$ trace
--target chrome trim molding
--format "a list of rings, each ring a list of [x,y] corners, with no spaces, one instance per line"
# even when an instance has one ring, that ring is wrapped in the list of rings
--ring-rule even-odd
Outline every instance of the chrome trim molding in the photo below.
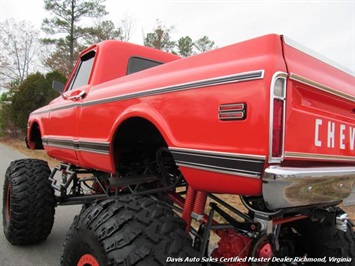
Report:
[[[197,149],[183,148],[173,147],[169,147],[169,150],[172,151],[189,152],[194,153],[198,153],[206,155],[210,155],[211,157],[216,156],[234,157],[247,159],[254,160],[259,160],[264,161],[266,157],[267,156],[262,155],[248,154],[237,153],[225,152],[216,151],[204,150]]]
[[[224,76],[196,81],[185,83],[168,86],[139,92],[130,93],[118,96],[97,100],[86,102],[82,104],[83,106],[96,105],[94,104],[108,103],[125,100],[156,95],[175,92],[201,88],[239,82],[260,79],[264,78],[264,70],[256,70],[258,71],[253,71]]]
[[[269,122],[269,151],[268,162],[271,163],[278,163],[282,162],[284,158],[285,137],[285,133],[286,121],[285,123],[286,115],[286,106],[287,84],[287,75],[289,75],[285,72],[280,72],[275,72],[272,78],[272,80],[270,86],[270,101]],[[274,106],[274,99],[279,99],[283,101],[283,127],[282,132],[283,130],[282,149],[282,153],[281,157],[273,157],[272,155],[273,137],[273,128]],[[278,79],[284,79],[284,94],[281,98],[274,95],[274,87],[277,80]]]
[[[355,162],[355,157],[353,156],[348,156],[334,155],[318,154],[310,153],[306,153],[292,152],[286,151],[285,154],[285,158],[292,159],[292,158],[297,159],[309,159],[318,160],[337,161],[344,161]]]
[[[169,148],[174,158],[177,165],[180,166],[196,169],[212,172],[227,174],[246,177],[256,178],[260,178],[262,173],[265,161],[265,156],[239,154],[231,153],[217,152],[211,151],[190,149],[176,148]]]
[[[213,86],[248,81],[262,79],[264,78],[264,70],[254,70],[256,71],[251,71],[213,78],[206,79],[200,80],[184,83],[158,88],[138,92],[130,93],[112,97],[80,103],[80,102],[52,108],[48,108],[47,110],[35,111],[31,113],[31,115],[43,113],[70,108],[78,106],[82,106],[82,107],[100,104],[109,103],[126,100],[132,99],[140,97],[144,97],[187,90],[203,88]]]
[[[252,178],[260,179],[260,175],[252,172],[248,172],[248,171],[243,172],[243,170],[233,171],[232,169],[226,168],[216,167],[212,167],[208,165],[206,165],[200,164],[202,165],[190,163],[177,162],[176,164],[179,166],[184,167],[200,170],[211,172],[219,173],[224,174],[239,176],[245,177]]]
[[[336,96],[355,102],[355,96],[344,93],[332,88],[314,81],[301,76],[293,73],[290,74],[290,79],[293,80],[297,81],[301,83],[305,84],[317,89]]]
[[[85,141],[71,140],[55,138],[51,138],[43,137],[42,139],[43,145],[68,149],[79,151],[82,151],[96,153],[100,154],[109,155],[110,146],[110,142],[93,142]]]
[[[262,189],[265,202],[268,208],[274,209],[306,206],[324,203],[330,203],[343,200],[349,196],[355,186],[355,166],[353,167],[321,167],[307,168],[285,167],[270,167],[265,170]]]

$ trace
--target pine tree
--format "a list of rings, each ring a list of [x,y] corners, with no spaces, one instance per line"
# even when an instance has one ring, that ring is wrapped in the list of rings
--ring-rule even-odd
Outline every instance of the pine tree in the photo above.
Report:
[[[183,57],[188,57],[195,54],[193,50],[194,46],[194,44],[192,40],[189,36],[185,36],[180,38],[177,43],[178,54]]]
[[[46,64],[53,69],[57,65],[65,66],[64,71],[66,76],[68,76],[80,51],[84,48],[80,43],[80,39],[84,37],[88,34],[88,28],[80,26],[80,22],[84,17],[96,18],[100,18],[108,14],[103,3],[106,0],[44,0],[45,10],[51,12],[51,17],[43,20],[42,29],[45,33],[55,36],[52,38],[46,38],[41,41],[46,44],[52,44],[55,46],[55,50],[47,61]]]

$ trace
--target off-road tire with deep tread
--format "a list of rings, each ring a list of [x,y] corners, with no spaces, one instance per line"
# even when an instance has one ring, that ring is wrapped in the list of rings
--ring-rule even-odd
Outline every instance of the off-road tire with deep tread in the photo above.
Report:
[[[3,226],[5,235],[9,242],[14,245],[26,245],[38,243],[46,240],[52,229],[54,218],[56,202],[54,192],[48,179],[50,172],[47,162],[35,159],[22,159],[12,162],[6,171],[4,183],[3,204]]]
[[[350,258],[353,260],[348,263],[337,263],[328,261],[327,263],[321,265],[334,265],[351,266],[355,266],[355,233],[349,221],[348,224],[348,228],[347,232],[342,231],[337,228],[335,222],[333,221],[326,220],[322,222],[317,221],[313,222],[311,220],[307,220],[302,222],[302,226],[299,230],[302,234],[303,241],[304,247],[308,257],[317,258],[321,258],[325,257],[328,259],[329,257],[342,258]]]
[[[94,257],[100,265],[144,265],[151,266],[172,264],[167,262],[168,257],[176,258],[197,257],[198,253],[192,247],[192,240],[185,230],[186,225],[184,221],[173,212],[171,208],[160,202],[147,197],[132,195],[124,195],[122,197],[95,202],[89,207],[83,210],[74,220],[65,240],[63,254],[61,258],[61,265],[70,266],[78,265],[78,261],[85,255],[90,255]],[[185,266],[190,263],[184,263]]]

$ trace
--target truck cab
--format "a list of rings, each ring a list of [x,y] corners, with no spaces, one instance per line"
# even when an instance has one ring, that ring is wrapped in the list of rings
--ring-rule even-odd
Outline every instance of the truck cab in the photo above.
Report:
[[[54,100],[48,105],[35,111],[32,115],[33,119],[29,119],[29,131],[28,138],[26,138],[27,146],[32,149],[37,148],[44,148],[49,156],[73,163],[78,164],[77,150],[67,149],[74,146],[73,141],[78,137],[78,118],[81,114],[81,105],[93,98],[91,94],[100,94],[96,97],[105,97],[110,93],[105,91],[104,87],[106,82],[129,75],[176,60],[180,59],[179,56],[164,52],[154,49],[119,41],[111,40],[93,45],[81,52],[79,57],[68,80],[64,86],[56,85],[62,95]],[[89,117],[85,122],[88,126],[88,130],[94,130],[101,125],[94,124],[93,125]]]

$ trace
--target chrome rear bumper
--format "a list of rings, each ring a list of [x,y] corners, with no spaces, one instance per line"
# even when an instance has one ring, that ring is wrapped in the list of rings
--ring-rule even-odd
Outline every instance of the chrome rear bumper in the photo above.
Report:
[[[263,196],[267,206],[270,209],[274,209],[296,207],[320,204],[323,203],[330,203],[345,199],[349,196],[355,186],[355,166],[353,167],[327,167],[307,168],[285,167],[270,167],[265,170],[263,181]]]

